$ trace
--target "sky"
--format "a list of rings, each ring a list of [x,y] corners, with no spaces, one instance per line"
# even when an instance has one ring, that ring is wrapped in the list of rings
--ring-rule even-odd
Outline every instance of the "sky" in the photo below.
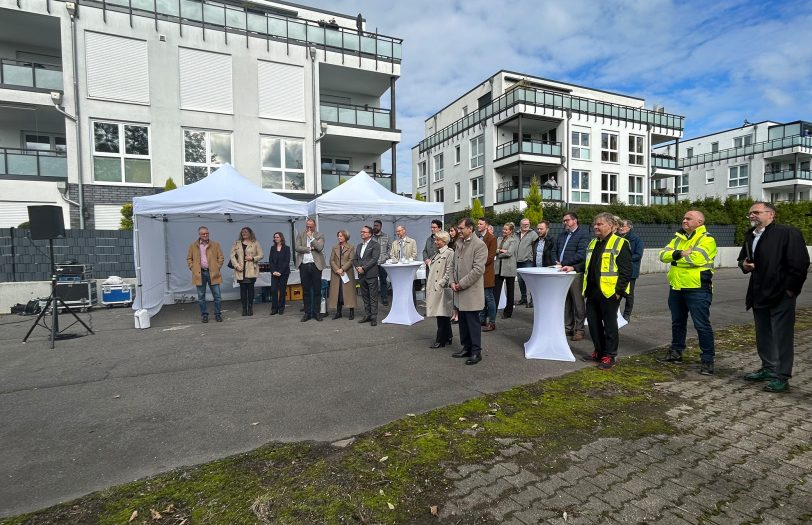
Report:
[[[403,39],[401,76],[397,83],[397,123],[403,134],[397,151],[398,191],[411,191],[411,148],[424,138],[424,120],[501,69],[644,98],[649,109],[654,103],[665,107],[665,112],[686,116],[684,139],[743,125],[745,118],[753,123],[764,120],[787,121],[812,119],[812,48],[809,37],[812,20],[812,1],[678,0],[298,0],[302,4],[349,15],[363,14],[368,30]],[[388,152],[381,164],[389,166]],[[388,107],[388,94],[381,103]]]

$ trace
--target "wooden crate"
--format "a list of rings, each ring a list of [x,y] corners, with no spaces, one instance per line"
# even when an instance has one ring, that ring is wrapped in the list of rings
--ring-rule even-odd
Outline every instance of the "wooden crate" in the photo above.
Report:
[[[294,284],[288,285],[287,292],[287,300],[292,301],[299,301],[303,300],[303,293],[301,284]]]

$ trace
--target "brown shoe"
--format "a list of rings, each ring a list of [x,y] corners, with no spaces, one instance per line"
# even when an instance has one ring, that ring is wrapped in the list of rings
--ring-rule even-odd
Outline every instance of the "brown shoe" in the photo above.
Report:
[[[496,328],[495,323],[488,323],[487,325],[482,328],[482,332],[488,332],[496,330]]]
[[[571,339],[573,341],[580,341],[584,339],[584,333],[581,331],[575,331]]]

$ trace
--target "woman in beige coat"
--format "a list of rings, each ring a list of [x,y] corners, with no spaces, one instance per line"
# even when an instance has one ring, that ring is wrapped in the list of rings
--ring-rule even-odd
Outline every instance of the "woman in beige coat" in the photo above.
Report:
[[[435,245],[438,250],[431,260],[429,267],[429,273],[426,283],[426,315],[429,317],[433,316],[437,318],[437,332],[435,341],[429,348],[440,348],[452,343],[451,317],[454,313],[453,298],[453,292],[449,286],[453,272],[453,251],[447,245],[450,239],[449,233],[440,231],[435,234]]]
[[[230,263],[233,268],[236,279],[240,286],[240,294],[243,316],[253,316],[254,286],[259,273],[258,262],[263,258],[264,253],[251,227],[242,227],[238,239],[233,243],[230,253]]]
[[[329,295],[329,308],[335,308],[334,320],[342,317],[342,306],[346,305],[349,309],[348,319],[353,321],[357,295],[355,276],[352,261],[355,251],[353,245],[349,244],[350,234],[345,230],[340,230],[337,234],[338,244],[333,247],[329,261],[331,272]],[[342,280],[343,275],[347,276],[348,280],[345,284]]]

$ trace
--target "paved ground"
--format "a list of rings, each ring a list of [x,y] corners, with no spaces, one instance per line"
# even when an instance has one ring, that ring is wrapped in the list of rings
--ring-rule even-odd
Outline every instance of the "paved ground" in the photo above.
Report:
[[[32,319],[3,316],[0,325],[0,517],[37,509],[109,486],[185,465],[195,464],[258,447],[268,441],[335,440],[348,437],[404,416],[575,370],[585,364],[524,360],[522,344],[530,335],[532,309],[518,308],[513,319],[499,322],[497,332],[483,335],[484,361],[473,368],[448,355],[459,348],[428,350],[435,329],[433,319],[410,327],[383,325],[374,328],[345,320],[299,323],[298,304],[291,305],[285,317],[268,317],[266,304],[251,318],[235,317],[232,303],[225,323],[198,324],[195,304],[166,307],[146,331],[134,331],[131,309],[102,310],[91,314],[96,335],[58,342],[55,350],[47,349],[47,332],[40,331],[25,345],[20,343]],[[621,356],[642,352],[669,342],[670,326],[666,303],[665,275],[642,276],[637,286],[637,310],[632,324],[621,331]],[[717,272],[712,319],[716,327],[752,321],[742,306],[746,281],[736,269]],[[587,340],[571,345],[577,357],[591,352],[591,343]],[[656,448],[655,441],[624,446],[623,451]],[[799,305],[810,306],[812,295],[803,294]],[[518,509],[506,510],[501,515],[513,519]],[[595,444],[609,454],[611,444]],[[674,418],[692,416],[690,410]],[[709,382],[695,385],[707,389]]]

